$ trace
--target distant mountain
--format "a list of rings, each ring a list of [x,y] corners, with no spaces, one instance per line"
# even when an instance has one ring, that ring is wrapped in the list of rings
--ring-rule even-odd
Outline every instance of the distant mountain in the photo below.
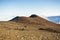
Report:
[[[60,24],[60,16],[51,16],[46,18],[50,19],[49,20],[55,23]]]

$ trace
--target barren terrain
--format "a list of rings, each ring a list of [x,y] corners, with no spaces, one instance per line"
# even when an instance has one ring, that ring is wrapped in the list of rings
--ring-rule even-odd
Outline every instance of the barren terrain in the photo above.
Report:
[[[0,24],[0,40],[60,40],[60,24],[56,24],[49,21],[38,16],[34,15],[33,15],[29,17],[19,17],[19,16],[12,19],[13,20],[7,21],[1,21]]]

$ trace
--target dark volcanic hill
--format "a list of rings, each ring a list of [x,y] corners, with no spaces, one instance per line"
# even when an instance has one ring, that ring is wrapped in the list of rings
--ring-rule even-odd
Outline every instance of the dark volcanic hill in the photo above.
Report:
[[[60,32],[60,25],[58,24],[56,24],[45,19],[36,15],[32,15],[29,17],[20,17],[18,16],[14,18],[11,20],[9,21],[13,21],[18,23],[22,23],[28,25],[34,25],[37,29],[41,28],[46,29],[52,29],[57,31]],[[37,28],[37,26],[38,26],[38,27]]]

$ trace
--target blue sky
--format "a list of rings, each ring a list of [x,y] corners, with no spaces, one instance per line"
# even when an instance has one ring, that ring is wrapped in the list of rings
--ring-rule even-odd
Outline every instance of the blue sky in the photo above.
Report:
[[[0,0],[0,21],[10,20],[11,19],[16,16],[30,16],[32,14],[36,14],[43,17],[54,16],[58,16],[59,15],[60,17],[60,0]]]

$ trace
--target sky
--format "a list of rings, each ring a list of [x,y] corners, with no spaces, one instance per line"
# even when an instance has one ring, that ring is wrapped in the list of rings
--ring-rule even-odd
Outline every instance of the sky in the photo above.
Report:
[[[0,0],[0,21],[6,21],[11,19],[17,16],[30,16],[32,14],[36,14],[43,17],[54,16],[60,16],[60,0]]]

